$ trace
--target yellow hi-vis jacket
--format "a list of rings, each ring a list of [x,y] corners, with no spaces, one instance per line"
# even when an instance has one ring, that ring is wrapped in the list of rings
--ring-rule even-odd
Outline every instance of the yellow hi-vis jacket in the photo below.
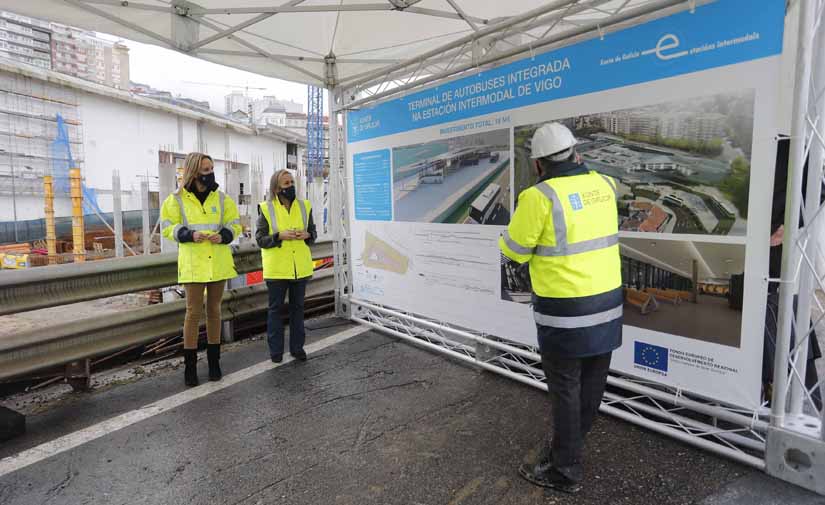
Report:
[[[280,246],[261,249],[264,279],[300,279],[312,276],[314,268],[311,251],[309,247],[304,240],[282,240]],[[280,231],[293,230],[307,231],[308,223],[308,217],[311,211],[311,203],[306,200],[295,199],[291,205],[289,212],[277,199],[260,202],[259,207],[269,226],[269,233],[273,235]]]
[[[618,214],[615,181],[609,177],[582,168],[582,174],[550,178],[524,191],[519,195],[518,206],[507,229],[499,240],[500,249],[505,256],[519,263],[529,262],[530,278],[534,295],[534,316],[538,325],[564,329],[587,328],[611,322],[622,318],[621,279],[621,265],[618,241]]]
[[[230,231],[233,237],[237,237],[242,231],[238,209],[234,201],[224,193],[219,191],[212,191],[202,205],[195,195],[184,188],[180,188],[178,192],[171,194],[165,200],[161,209],[161,226],[162,234],[165,238],[178,242],[178,283],[204,283],[229,279],[237,277],[231,247],[227,244],[214,244],[208,241],[198,242],[180,242],[179,233],[183,228],[209,234],[219,233],[224,228]]]

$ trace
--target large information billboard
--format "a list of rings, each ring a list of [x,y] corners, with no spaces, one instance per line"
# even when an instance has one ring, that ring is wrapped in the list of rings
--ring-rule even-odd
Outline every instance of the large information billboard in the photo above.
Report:
[[[514,62],[347,114],[348,168],[353,185],[350,195],[354,296],[526,344],[536,345],[536,330],[530,306],[530,283],[526,271],[502,261],[496,243],[517,203],[518,194],[537,180],[529,159],[530,139],[536,128],[549,121],[561,121],[575,133],[582,160],[592,169],[611,176],[619,182],[620,239],[625,297],[624,345],[614,354],[612,369],[749,408],[759,406],[768,258],[770,207],[752,202],[770,202],[776,146],[779,70],[785,2],[781,0],[721,0]]]

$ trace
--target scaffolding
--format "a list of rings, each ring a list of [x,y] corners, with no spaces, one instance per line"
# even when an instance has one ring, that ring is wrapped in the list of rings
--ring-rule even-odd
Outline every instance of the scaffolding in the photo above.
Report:
[[[0,195],[11,195],[14,202],[16,196],[33,195],[44,195],[43,176],[52,174],[54,164],[66,159],[56,158],[51,146],[58,137],[58,115],[63,118],[65,126],[65,141],[71,150],[75,167],[82,168],[84,161],[82,122],[80,116],[77,91],[16,74],[0,73]],[[65,191],[68,195],[68,178]]]

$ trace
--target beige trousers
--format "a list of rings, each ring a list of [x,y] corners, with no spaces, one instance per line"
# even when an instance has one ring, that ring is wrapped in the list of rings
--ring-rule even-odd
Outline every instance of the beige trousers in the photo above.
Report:
[[[200,320],[203,314],[204,306],[204,292],[206,292],[206,318],[207,340],[209,344],[219,344],[221,337],[221,302],[226,280],[207,283],[190,283],[184,284],[186,300],[186,312],[183,329],[184,341],[184,349],[197,349]]]

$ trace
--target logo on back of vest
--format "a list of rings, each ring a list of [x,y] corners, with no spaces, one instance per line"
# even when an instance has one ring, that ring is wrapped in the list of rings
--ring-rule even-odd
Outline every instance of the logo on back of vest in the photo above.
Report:
[[[581,197],[579,193],[573,193],[568,196],[572,209],[576,211],[583,209],[583,205]]]

